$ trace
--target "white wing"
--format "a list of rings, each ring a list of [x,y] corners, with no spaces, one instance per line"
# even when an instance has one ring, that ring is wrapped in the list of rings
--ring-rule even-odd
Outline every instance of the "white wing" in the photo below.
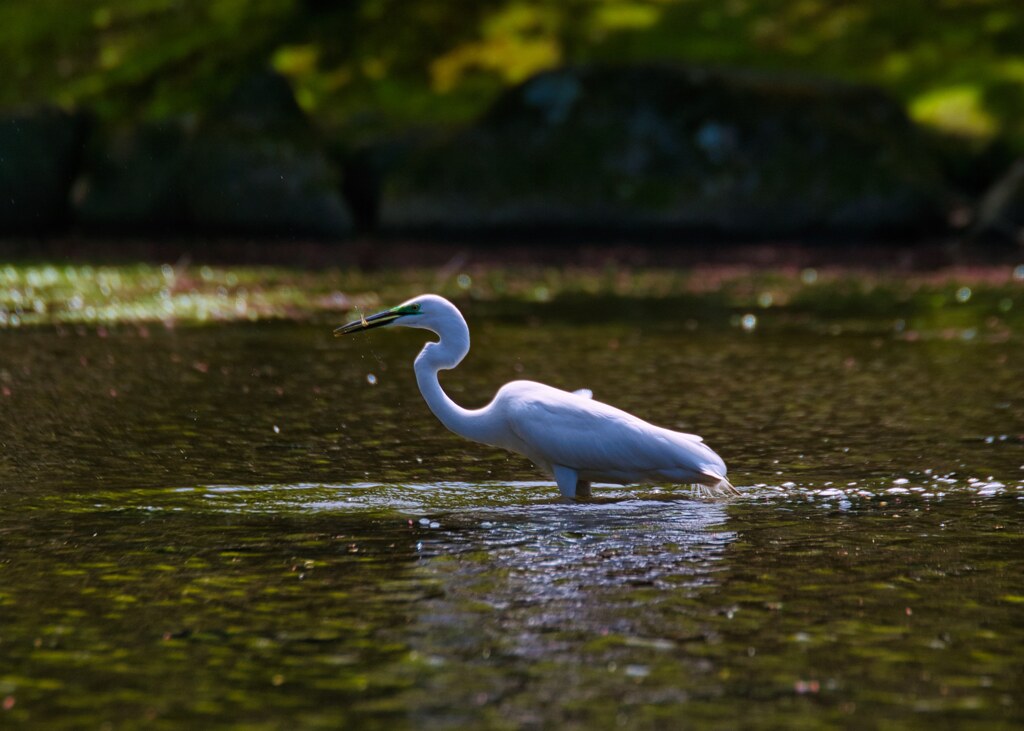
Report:
[[[625,481],[643,481],[649,479],[684,479],[689,475],[725,475],[725,466],[717,455],[703,444],[700,437],[657,427],[612,406],[538,383],[518,381],[504,386],[498,394],[509,427],[522,443],[524,454],[543,466],[561,465],[579,471],[581,479],[603,479]]]

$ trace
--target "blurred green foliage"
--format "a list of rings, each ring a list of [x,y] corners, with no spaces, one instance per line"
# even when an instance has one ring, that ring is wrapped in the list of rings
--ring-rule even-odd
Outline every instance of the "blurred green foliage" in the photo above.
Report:
[[[1024,149],[1024,4],[1015,0],[470,0],[7,0],[0,7],[0,106],[52,101],[64,105],[88,104],[103,118],[152,117],[202,110],[215,103],[244,75],[269,64],[292,79],[300,103],[324,127],[356,138],[421,124],[440,124],[472,118],[504,87],[538,71],[565,63],[667,60],[814,74],[881,85],[903,100],[914,117],[941,129],[981,140],[1004,138]]]

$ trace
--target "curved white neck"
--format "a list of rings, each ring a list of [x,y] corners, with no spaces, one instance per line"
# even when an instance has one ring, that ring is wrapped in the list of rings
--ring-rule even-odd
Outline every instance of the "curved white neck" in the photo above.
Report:
[[[442,389],[438,379],[438,371],[455,368],[465,357],[470,347],[468,326],[460,316],[457,320],[453,319],[430,329],[440,337],[439,341],[427,343],[415,360],[414,368],[419,388],[429,408],[447,429],[463,437],[491,443],[485,410],[468,410],[455,403]]]

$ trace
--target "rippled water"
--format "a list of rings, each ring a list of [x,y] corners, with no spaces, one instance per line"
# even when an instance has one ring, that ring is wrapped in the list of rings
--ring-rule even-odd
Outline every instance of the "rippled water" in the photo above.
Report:
[[[1018,334],[988,336],[985,325],[965,321],[963,333],[913,332],[884,313],[843,321],[758,313],[756,324],[679,303],[611,303],[591,308],[467,306],[474,342],[470,358],[442,381],[458,402],[479,406],[507,379],[532,378],[570,389],[589,387],[600,398],[663,425],[698,432],[723,456],[743,497],[723,502],[696,500],[682,489],[597,487],[594,500],[570,506],[520,458],[468,443],[444,431],[421,403],[410,368],[423,334],[383,331],[335,341],[329,322],[256,324],[198,328],[30,329],[0,332],[0,722],[44,728],[523,728],[922,727],[1017,728],[1024,720],[1024,350]]]

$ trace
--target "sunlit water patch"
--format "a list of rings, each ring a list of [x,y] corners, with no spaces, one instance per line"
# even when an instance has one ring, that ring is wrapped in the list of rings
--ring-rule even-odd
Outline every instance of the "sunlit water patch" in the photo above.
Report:
[[[678,506],[716,505],[724,509],[735,502],[765,505],[769,509],[793,503],[805,503],[845,510],[859,504],[916,499],[938,501],[951,496],[982,499],[1005,495],[1024,501],[1024,480],[1001,480],[941,475],[879,481],[875,480],[853,481],[838,485],[834,482],[737,485],[740,495],[726,498],[708,498],[685,486],[627,486],[595,484],[593,497],[570,502],[561,498],[554,483],[542,481],[396,483],[223,485],[154,489],[131,489],[48,498],[49,507],[70,510],[214,511],[245,513],[390,513],[415,519],[424,526],[433,522],[424,516],[445,514],[496,518],[505,515],[530,515],[554,520],[565,514],[595,515],[609,520],[638,513],[673,515]]]

